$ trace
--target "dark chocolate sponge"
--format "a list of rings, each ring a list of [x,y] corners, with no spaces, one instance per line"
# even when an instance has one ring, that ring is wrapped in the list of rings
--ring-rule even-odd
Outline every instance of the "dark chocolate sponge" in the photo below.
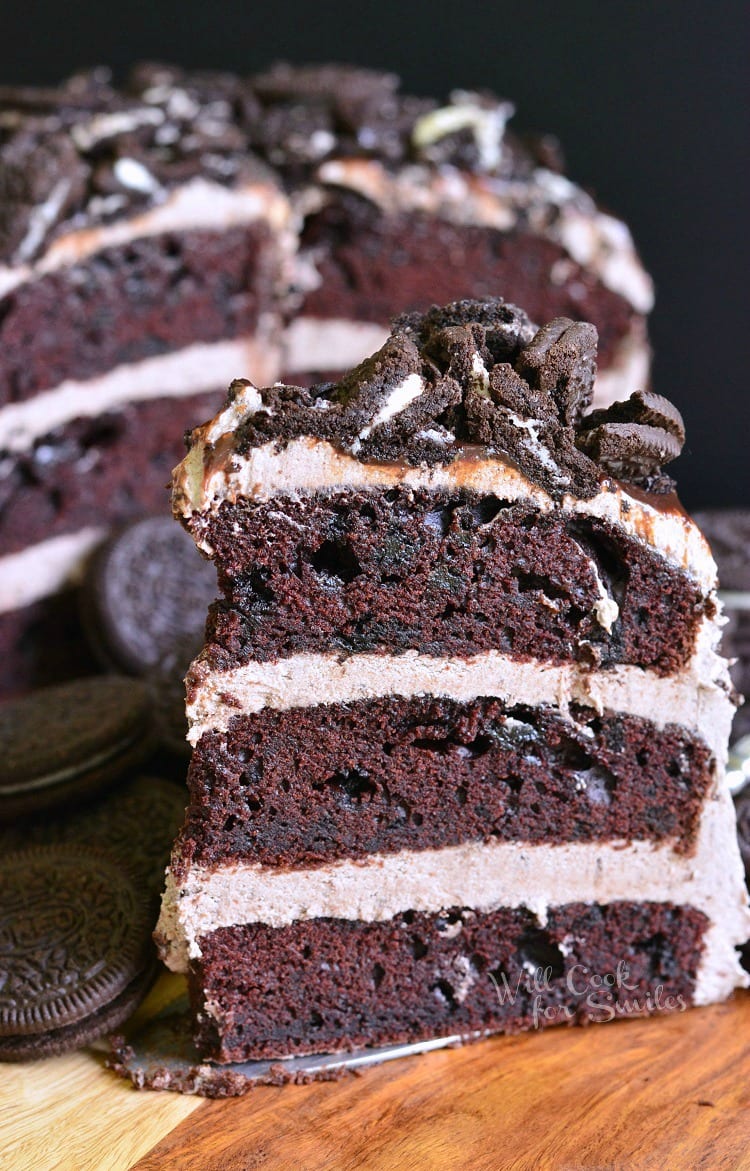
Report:
[[[11,1059],[47,1051],[51,1040],[57,1053],[70,1044],[81,1044],[83,1022],[92,1027],[84,1029],[87,1041],[115,1024],[110,1007],[118,1001],[124,1016],[132,1010],[135,990],[144,991],[153,961],[150,939],[151,913],[126,869],[103,854],[70,843],[8,854],[0,861],[3,919],[0,935],[0,1057]],[[101,1012],[98,1025],[92,1019]]]
[[[128,525],[104,544],[92,559],[81,596],[83,620],[93,646],[105,663],[136,675],[146,674],[162,666],[179,679],[201,646],[206,612],[217,593],[215,569],[198,554],[192,541],[168,516],[147,518]]]
[[[68,802],[73,802],[110,784],[145,759],[155,741],[147,688],[138,681],[111,676],[87,678],[41,690],[0,706],[0,821],[40,811]]]

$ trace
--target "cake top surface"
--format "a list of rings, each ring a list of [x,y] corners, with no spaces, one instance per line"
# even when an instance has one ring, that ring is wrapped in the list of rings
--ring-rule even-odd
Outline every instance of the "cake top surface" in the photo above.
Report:
[[[589,413],[596,370],[597,332],[593,325],[560,317],[537,329],[521,309],[500,300],[463,301],[396,319],[384,347],[336,382],[305,388],[278,384],[262,391],[243,381],[233,383],[225,410],[210,423],[191,434],[189,444],[213,475],[222,462],[229,470],[256,450],[306,437],[325,442],[364,464],[397,464],[426,468],[449,464],[467,450],[501,458],[554,498],[570,495],[584,500],[598,494],[605,480],[617,480],[656,499],[672,492],[674,485],[661,469],[680,454],[685,431],[679,412],[668,400],[650,392],[638,392],[625,402]]]
[[[322,161],[338,157],[371,158],[393,167],[409,163],[459,167],[477,173],[522,178],[538,167],[559,169],[559,157],[550,139],[525,144],[505,130],[513,106],[489,93],[453,92],[447,103],[401,94],[397,76],[343,65],[295,66],[279,63],[262,73],[244,78],[226,73],[188,72],[173,67],[149,64],[138,66],[121,88],[104,68],[74,76],[57,88],[0,87],[0,263],[32,263],[47,243],[63,231],[109,222],[161,202],[170,190],[198,177],[231,187],[260,180],[282,185],[302,183]]]

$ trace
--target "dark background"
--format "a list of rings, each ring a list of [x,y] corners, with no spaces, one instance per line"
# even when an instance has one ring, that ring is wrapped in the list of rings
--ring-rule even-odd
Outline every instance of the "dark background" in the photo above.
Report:
[[[656,0],[652,3],[578,2],[394,2],[254,0],[211,4],[210,0],[154,0],[149,4],[80,0],[50,3],[1,0],[0,82],[50,83],[83,66],[108,62],[121,74],[138,58],[169,60],[188,65],[250,72],[278,58],[300,61],[346,60],[400,72],[407,90],[440,96],[454,87],[490,87],[516,102],[518,128],[554,132],[564,145],[570,175],[629,223],[658,290],[651,331],[656,356],[654,388],[675,400],[686,418],[689,445],[675,469],[684,501],[691,507],[750,504],[750,413],[748,385],[750,327],[745,289],[750,271],[746,225],[748,201],[749,6],[745,3]]]

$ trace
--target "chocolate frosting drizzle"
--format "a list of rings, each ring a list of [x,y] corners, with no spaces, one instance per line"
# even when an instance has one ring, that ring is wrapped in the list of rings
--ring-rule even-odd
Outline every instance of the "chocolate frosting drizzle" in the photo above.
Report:
[[[383,348],[337,382],[306,388],[278,385],[262,392],[263,407],[243,418],[234,441],[240,454],[275,439],[283,442],[305,435],[325,439],[359,460],[429,465],[451,462],[464,448],[480,446],[509,460],[554,497],[570,494],[588,499],[599,491],[604,477],[617,478],[652,493],[672,492],[673,482],[661,472],[662,466],[680,454],[685,432],[678,410],[664,398],[642,391],[606,410],[589,413],[596,371],[597,331],[593,325],[560,317],[538,329],[520,309],[499,299],[483,302],[466,300],[397,319]],[[246,384],[238,381],[229,392],[232,400]]]
[[[490,94],[456,91],[442,108],[435,100],[400,94],[396,75],[337,65],[298,67],[281,63],[248,79],[222,73],[192,72],[154,64],[137,66],[123,88],[115,88],[109,71],[100,69],[74,76],[57,89],[0,87],[0,259],[13,264],[33,261],[57,233],[136,213],[164,199],[170,189],[197,176],[233,187],[259,176],[283,185],[304,183],[320,163],[334,156],[374,158],[393,166],[411,162],[462,167],[471,171],[522,177],[538,165],[559,169],[561,162],[549,139],[524,144],[504,130],[513,107]]]

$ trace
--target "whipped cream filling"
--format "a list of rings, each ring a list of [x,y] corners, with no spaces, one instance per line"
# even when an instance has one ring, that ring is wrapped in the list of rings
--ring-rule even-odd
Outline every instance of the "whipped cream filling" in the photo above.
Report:
[[[717,756],[724,754],[734,711],[726,662],[715,652],[720,630],[716,623],[703,620],[692,659],[678,675],[661,677],[640,667],[622,664],[603,670],[590,670],[574,663],[555,665],[540,660],[522,661],[492,649],[467,658],[427,656],[412,649],[401,654],[357,654],[345,658],[332,653],[304,653],[269,662],[250,662],[225,671],[213,671],[198,658],[189,673],[188,739],[194,746],[205,732],[226,731],[234,717],[267,709],[284,710],[324,704],[349,703],[387,696],[410,698],[428,694],[467,703],[483,695],[526,706],[552,705],[565,712],[572,703],[649,719],[659,728],[673,722],[702,737]]]
[[[358,434],[358,441],[367,439],[373,432],[406,409],[414,400],[422,395],[426,389],[426,384],[418,373],[412,373],[404,381],[391,389],[385,400],[373,418]]]
[[[214,343],[199,343],[173,352],[118,366],[105,374],[86,380],[68,380],[27,400],[0,408],[0,450],[16,453],[29,449],[35,441],[76,418],[91,417],[133,403],[162,398],[181,398],[211,390],[220,391],[235,378],[247,376],[264,385],[273,382],[278,375],[281,363],[279,350],[272,340],[275,322],[267,318],[259,322],[257,334]]]
[[[406,166],[392,173],[374,159],[336,159],[323,162],[316,175],[320,183],[355,191],[380,207],[387,215],[420,211],[462,224],[474,224],[504,231],[527,224],[534,232],[559,244],[577,264],[594,274],[604,286],[625,298],[638,313],[646,314],[653,308],[653,284],[640,263],[628,228],[621,221],[600,211],[590,196],[566,178],[541,167],[524,179],[466,173],[448,166],[435,169],[420,165]]]
[[[671,845],[647,842],[571,843],[532,845],[520,842],[473,842],[437,849],[380,854],[302,870],[229,862],[214,868],[193,867],[179,885],[169,871],[156,935],[164,961],[175,971],[186,971],[190,961],[201,956],[200,939],[218,928],[257,922],[279,929],[301,919],[328,918],[373,922],[387,920],[407,909],[433,913],[456,906],[487,913],[500,907],[528,907],[544,924],[550,908],[576,902],[607,904],[618,900],[668,902],[695,907],[709,918],[695,994],[696,1004],[722,999],[735,987],[748,984],[734,949],[750,935],[750,914],[738,850],[733,805],[725,789],[705,804],[694,854],[677,854]]]
[[[107,530],[98,526],[90,526],[73,533],[50,538],[0,559],[0,614],[26,606],[80,582],[87,556],[105,536]]]
[[[74,229],[53,240],[45,252],[33,263],[0,267],[0,298],[30,280],[81,262],[101,250],[127,244],[136,239],[165,233],[205,229],[219,231],[263,220],[279,233],[279,245],[290,255],[295,245],[292,235],[293,215],[289,201],[283,193],[271,183],[255,182],[232,188],[199,177],[165,194],[163,201],[138,215],[104,224]]]
[[[671,564],[689,573],[707,593],[716,585],[716,567],[705,539],[689,517],[676,510],[662,510],[634,497],[615,481],[605,481],[599,494],[585,501],[566,494],[559,502],[499,456],[480,456],[468,449],[449,464],[428,467],[399,464],[366,464],[325,441],[307,435],[284,444],[275,441],[250,449],[244,456],[221,443],[216,429],[195,431],[191,450],[173,474],[173,508],[186,519],[197,513],[215,513],[223,503],[244,499],[259,501],[298,494],[341,491],[351,489],[384,490],[402,485],[409,488],[454,490],[462,488],[510,501],[528,501],[547,514],[557,509],[566,514],[604,519],[656,550]],[[226,435],[260,407],[256,388],[247,400],[239,396],[227,421]],[[194,525],[194,539],[209,556],[213,551],[199,523]]]

